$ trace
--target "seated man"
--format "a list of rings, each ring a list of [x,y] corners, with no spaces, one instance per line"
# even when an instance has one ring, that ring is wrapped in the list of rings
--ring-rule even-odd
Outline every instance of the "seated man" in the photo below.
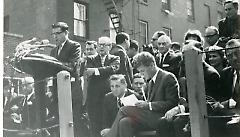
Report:
[[[145,93],[146,89],[147,91],[146,82],[144,78],[140,73],[136,73],[135,75],[134,73],[132,85],[132,89],[138,94],[145,100],[147,100],[146,95],[146,91]]]
[[[172,119],[179,113],[188,112],[189,108],[188,103],[185,99],[185,101],[178,103],[181,104],[177,106],[168,111],[167,112],[164,117],[166,119],[169,121],[173,121],[175,129],[176,135],[176,136],[181,137],[186,137],[190,136],[190,130],[185,127],[189,127],[189,118],[187,117],[177,117],[176,119]],[[209,121],[209,126],[210,136],[224,137],[229,135],[226,129],[227,122],[231,119],[221,118],[223,119],[208,119]],[[206,101],[208,111],[208,115],[227,115],[231,113],[222,107],[224,106],[220,104],[217,99],[212,98],[211,96],[206,96],[207,103]],[[212,93],[213,89],[209,86],[207,86],[211,83],[206,82],[206,77],[212,78],[207,75],[206,71],[204,68],[204,63],[203,65],[204,76],[206,95],[209,95],[207,94]],[[184,47],[184,51],[193,49],[196,50],[200,50],[195,45],[200,43],[194,40],[189,40],[187,45],[184,45],[189,47],[191,48],[186,48]],[[218,98],[222,98],[222,94],[219,91],[221,90],[217,90],[219,95],[218,94]],[[209,72],[212,69],[208,69]],[[210,74],[214,75],[214,72]],[[185,98],[187,99],[187,93]],[[225,81],[226,83],[226,78]]]
[[[158,119],[162,117],[168,110],[176,106],[179,100],[179,85],[177,80],[175,76],[171,73],[163,70],[157,67],[155,59],[153,55],[147,52],[141,52],[134,57],[134,63],[136,68],[137,68],[141,75],[143,75],[145,79],[150,79],[148,92],[147,101],[140,101],[135,104],[135,106],[124,106],[119,109],[118,113],[114,122],[110,130],[105,137],[133,137],[136,133],[140,131],[153,130],[159,128],[159,124]]]
[[[124,75],[120,74],[115,74],[109,77],[111,78],[109,79],[110,83],[111,92],[110,92],[105,95],[103,107],[103,130],[101,131],[101,135],[104,136],[106,135],[107,131],[109,131],[109,130],[113,123],[119,109],[119,108],[123,106],[120,99],[129,95],[134,94],[140,99],[141,99],[137,93],[127,88],[127,83],[125,78]]]

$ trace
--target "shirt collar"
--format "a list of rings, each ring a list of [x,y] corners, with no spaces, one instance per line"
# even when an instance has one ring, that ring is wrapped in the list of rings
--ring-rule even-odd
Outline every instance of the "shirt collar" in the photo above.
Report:
[[[65,44],[67,40],[67,38],[62,44],[61,42],[61,46],[62,48]]]
[[[157,70],[155,74],[154,75],[151,80],[152,80],[155,84],[157,76],[160,69],[158,67]]]

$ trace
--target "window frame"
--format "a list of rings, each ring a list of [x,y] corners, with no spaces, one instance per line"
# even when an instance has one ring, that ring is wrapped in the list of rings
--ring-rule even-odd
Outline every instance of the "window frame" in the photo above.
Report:
[[[162,8],[161,6],[162,10],[163,11],[165,12],[166,10],[171,11],[171,0],[161,0]],[[166,3],[162,2],[164,1],[168,2]]]
[[[172,28],[166,27],[162,27],[162,31],[164,31],[167,35],[168,36],[172,39]]]
[[[73,34],[74,36],[83,38],[87,39],[89,36],[89,31],[88,33],[89,27],[89,17],[88,13],[89,7],[88,3],[77,0],[74,0],[73,5],[73,10],[76,10],[74,8],[74,4],[77,3],[75,4],[79,4],[83,6],[84,6],[85,10],[85,13],[82,13],[85,15],[85,19],[79,19],[75,18],[75,16],[73,12]],[[83,36],[80,35],[82,33],[81,32],[74,32],[76,31],[75,28],[75,21],[82,22],[85,26],[85,30],[85,34],[83,34]],[[72,11],[74,12],[76,11],[74,11]],[[79,33],[80,33],[79,35],[78,33]],[[84,33],[84,32],[82,32],[83,33]]]
[[[187,0],[186,6],[188,7],[186,7],[187,11],[187,19],[192,22],[196,21],[195,20],[195,13],[194,4],[194,0]],[[189,14],[188,16],[188,10],[189,10],[188,6],[188,2],[191,2],[191,8],[190,10],[192,13],[191,17]]]
[[[148,42],[148,22],[143,20],[139,20],[139,38],[142,43],[142,38],[145,37],[145,40],[144,41],[146,42],[141,44],[147,44]],[[140,35],[142,34],[141,25],[141,24],[145,24],[145,36]]]

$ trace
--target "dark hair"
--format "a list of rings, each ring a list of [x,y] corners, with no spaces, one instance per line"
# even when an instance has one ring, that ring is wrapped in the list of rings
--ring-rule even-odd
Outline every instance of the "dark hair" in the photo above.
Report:
[[[189,30],[185,33],[184,40],[185,41],[189,39],[189,37],[192,37],[190,36],[196,37],[198,42],[202,43],[202,46],[204,44],[204,40],[202,36],[200,31],[198,30]]]
[[[179,50],[180,50],[181,46],[179,42],[172,42],[171,44],[171,48],[175,48]]]
[[[137,78],[143,78],[144,80],[144,77],[139,73],[137,73],[133,75],[133,80]]]
[[[223,5],[225,6],[225,5],[230,3],[233,4],[234,8],[237,9],[238,9],[238,4],[239,6],[238,2],[231,0],[226,0]]]
[[[131,38],[130,43],[130,48],[132,48],[136,50],[137,52],[139,49],[139,45],[137,41],[136,40],[132,40]]]
[[[114,74],[110,76],[109,81],[109,82],[113,81],[120,80],[121,83],[123,84],[127,84],[125,77],[123,74]]]
[[[135,68],[137,68],[142,65],[145,66],[150,66],[153,62],[155,66],[156,64],[156,62],[154,57],[151,53],[143,51],[143,52],[136,54],[133,59],[133,63]]]
[[[122,32],[116,35],[116,44],[121,44],[125,42],[125,40],[129,40],[129,35],[127,33],[123,32]]]
[[[95,50],[97,47],[97,42],[95,41],[86,41],[86,44],[89,45],[94,45]]]
[[[160,36],[165,35],[167,34],[163,31],[156,31],[153,35],[157,34],[157,38],[162,37]]]
[[[52,28],[58,28],[58,26],[61,30],[63,32],[68,30],[68,26],[67,23],[63,22],[57,22],[57,23],[52,25]]]

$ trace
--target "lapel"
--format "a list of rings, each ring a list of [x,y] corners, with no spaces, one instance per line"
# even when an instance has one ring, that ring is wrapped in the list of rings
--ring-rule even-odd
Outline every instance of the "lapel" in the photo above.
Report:
[[[151,91],[150,90],[147,92],[152,92],[149,94],[149,101],[153,101],[151,100],[153,99],[155,95],[158,90],[158,88],[161,84],[162,78],[161,72],[162,74],[162,70],[160,69],[157,75],[156,80],[153,86]]]
[[[97,55],[96,58],[95,64],[96,62],[95,67],[101,67],[102,66],[101,62],[101,58],[100,55]]]
[[[69,40],[66,40],[66,41],[61,50],[58,56],[58,54],[57,55],[57,59],[59,59],[61,61],[65,61],[66,58],[68,58],[68,55],[65,54],[69,52],[66,51],[68,50]],[[57,47],[57,51],[58,53],[58,48]]]
[[[109,55],[107,55],[104,62],[104,66],[108,66],[110,64],[110,60],[111,60]]]

